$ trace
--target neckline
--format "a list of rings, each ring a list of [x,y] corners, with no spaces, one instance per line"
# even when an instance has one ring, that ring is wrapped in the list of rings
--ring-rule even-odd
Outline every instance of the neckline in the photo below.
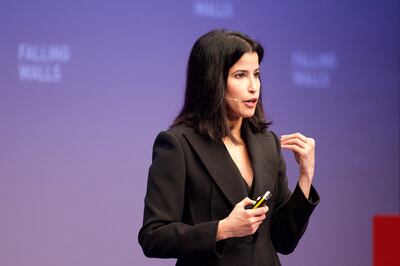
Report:
[[[224,147],[225,153],[228,157],[231,164],[235,170],[235,171],[240,179],[241,177],[242,182],[244,185],[246,189],[248,196],[251,196],[253,193],[255,185],[255,179],[253,162],[252,161],[249,150],[248,149],[247,141],[244,137],[244,145],[246,145],[246,149],[249,157],[250,164],[252,168],[253,174],[252,178],[252,182],[250,186],[249,185],[246,180],[242,175],[238,167],[234,161],[228,150],[228,149],[224,143],[222,143],[223,147]]]

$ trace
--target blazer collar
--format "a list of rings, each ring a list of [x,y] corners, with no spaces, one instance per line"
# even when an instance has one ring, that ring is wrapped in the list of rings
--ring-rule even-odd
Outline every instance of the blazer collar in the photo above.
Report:
[[[230,156],[224,144],[213,141],[204,135],[198,134],[192,130],[184,132],[184,136],[197,154],[202,162],[217,185],[232,205],[233,206],[247,196],[247,191],[244,185],[244,180]],[[255,197],[264,193],[268,190],[272,191],[275,177],[271,176],[273,168],[271,164],[274,160],[273,155],[268,149],[271,149],[271,146],[266,144],[265,138],[269,138],[262,134],[255,134],[246,126],[243,131],[252,165],[254,176],[253,182],[255,182],[254,193]],[[271,141],[274,143],[273,136]]]
[[[247,192],[240,174],[234,164],[224,144],[213,141],[209,138],[203,135],[197,134],[194,131],[189,133],[184,133],[185,137],[195,151],[217,185],[221,190],[228,200],[233,206],[239,202],[245,197],[247,196]]]

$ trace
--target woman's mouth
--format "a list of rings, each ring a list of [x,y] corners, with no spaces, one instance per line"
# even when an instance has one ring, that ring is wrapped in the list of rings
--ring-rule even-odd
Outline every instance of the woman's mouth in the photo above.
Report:
[[[256,98],[252,98],[244,101],[243,102],[246,106],[250,108],[254,108],[256,106],[258,99]]]

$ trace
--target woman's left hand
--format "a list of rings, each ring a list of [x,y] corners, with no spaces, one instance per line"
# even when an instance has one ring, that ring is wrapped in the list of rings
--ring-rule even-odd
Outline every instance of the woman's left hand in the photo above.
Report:
[[[314,174],[315,160],[315,141],[313,138],[309,138],[299,133],[295,133],[288,135],[282,135],[280,140],[282,148],[292,150],[294,153],[296,160],[299,165],[300,171],[299,183],[305,195],[308,197],[309,192]]]

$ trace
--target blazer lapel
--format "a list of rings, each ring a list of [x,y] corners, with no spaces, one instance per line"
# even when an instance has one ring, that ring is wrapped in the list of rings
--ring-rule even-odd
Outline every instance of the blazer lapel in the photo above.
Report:
[[[211,176],[228,200],[233,206],[239,202],[245,197],[247,196],[247,192],[240,174],[234,166],[234,164],[226,148],[223,143],[218,143],[204,136],[191,131],[192,132],[185,132],[184,136],[197,154]]]
[[[270,134],[255,134],[251,132],[250,128],[245,126],[244,130],[244,134],[246,139],[249,155],[252,163],[254,180],[255,183],[253,195],[256,197],[264,194],[268,190],[272,192],[276,182],[277,178],[277,149],[275,143],[274,137]]]

